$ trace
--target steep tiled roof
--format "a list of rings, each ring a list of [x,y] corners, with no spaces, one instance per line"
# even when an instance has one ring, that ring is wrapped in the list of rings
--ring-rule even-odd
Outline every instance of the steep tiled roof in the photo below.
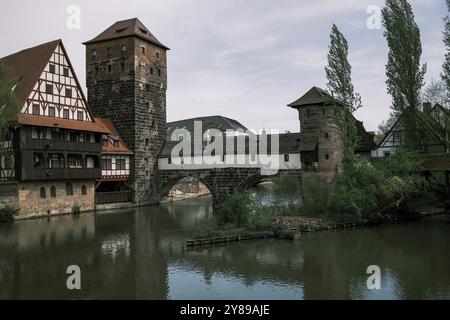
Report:
[[[108,134],[103,135],[102,139],[108,139],[108,145],[102,147],[102,153],[107,154],[133,154],[128,148],[116,129],[111,120],[103,118],[95,118],[96,122],[100,124],[108,130]],[[114,147],[112,140],[119,140],[119,147]]]
[[[320,88],[316,87],[312,87],[310,90],[301,97],[295,101],[289,104],[288,106],[293,108],[297,108],[310,105],[318,105],[316,104],[322,105],[328,103],[331,98],[331,96],[324,90]]]
[[[154,44],[166,50],[169,50],[169,48],[162,44],[145,26],[139,19],[135,18],[116,22],[96,37],[84,43],[85,45],[93,43],[134,36]]]
[[[7,80],[13,83],[17,83],[15,90],[16,98],[22,102],[23,102],[27,99],[33,88],[43,71],[56,48],[61,42],[61,40],[56,40],[20,51],[2,58],[1,59],[10,70],[11,72]]]

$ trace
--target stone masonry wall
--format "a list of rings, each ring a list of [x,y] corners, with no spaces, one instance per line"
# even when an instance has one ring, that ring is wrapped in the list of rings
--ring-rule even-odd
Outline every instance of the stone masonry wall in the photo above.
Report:
[[[66,196],[66,181],[32,182],[21,182],[18,186],[18,201],[20,210],[18,218],[24,218],[71,213],[73,206],[78,205],[81,211],[90,211],[94,210],[95,182],[91,180],[84,181],[72,181],[73,187],[73,196]],[[51,197],[50,189],[52,185],[56,187],[56,197]],[[44,187],[46,191],[46,197],[41,199],[40,192],[41,187]],[[82,186],[86,185],[86,195],[82,195]]]
[[[86,58],[88,101],[95,116],[104,117],[111,119],[127,145],[135,153],[130,162],[130,181],[133,192],[133,202],[137,205],[141,205],[153,203],[150,195],[154,193],[157,158],[166,134],[166,98],[167,82],[166,53],[164,49],[137,38],[132,37],[87,45]],[[112,48],[112,54],[107,56],[107,48]],[[93,59],[92,54],[94,48],[97,52],[97,56]],[[127,46],[125,51],[121,50],[123,45]]]

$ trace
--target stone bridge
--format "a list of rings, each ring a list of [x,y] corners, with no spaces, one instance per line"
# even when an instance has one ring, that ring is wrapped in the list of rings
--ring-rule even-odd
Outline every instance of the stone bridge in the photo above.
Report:
[[[250,168],[231,167],[227,168],[220,168],[189,170],[159,170],[157,176],[156,192],[155,196],[160,200],[167,195],[174,185],[184,178],[191,177],[199,181],[205,185],[211,193],[213,200],[213,205],[215,206],[221,203],[235,193],[252,187],[259,183],[263,180],[269,178],[278,177],[284,175],[289,175],[297,177],[301,183],[301,169],[289,169],[279,170],[275,175],[265,175],[261,173],[261,169],[257,168]]]

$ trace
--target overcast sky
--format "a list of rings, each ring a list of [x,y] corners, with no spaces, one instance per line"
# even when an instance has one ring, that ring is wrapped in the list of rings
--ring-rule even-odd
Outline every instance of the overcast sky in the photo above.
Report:
[[[356,116],[363,121],[368,130],[375,130],[377,125],[389,115],[390,97],[386,94],[385,71],[387,49],[382,29],[369,29],[366,24],[368,17],[367,8],[372,5],[383,6],[384,0],[160,0],[67,1],[63,0],[1,0],[0,30],[1,36],[0,57],[38,44],[59,38],[63,40],[80,82],[85,85],[85,48],[81,43],[92,38],[118,20],[138,17],[162,43],[171,48],[168,57],[168,88],[167,105],[169,121],[198,116],[218,114],[236,119],[248,127],[299,131],[298,112],[285,106],[298,98],[313,86],[325,87],[326,82],[324,69],[328,49],[331,24],[336,23],[348,40],[355,88],[362,95],[363,107]],[[428,64],[426,80],[439,77],[445,51],[442,41],[443,18],[446,13],[445,0],[410,0],[421,34],[423,50],[422,60]],[[71,30],[65,25],[69,16],[66,12],[69,5],[78,5],[81,10],[81,28]]]

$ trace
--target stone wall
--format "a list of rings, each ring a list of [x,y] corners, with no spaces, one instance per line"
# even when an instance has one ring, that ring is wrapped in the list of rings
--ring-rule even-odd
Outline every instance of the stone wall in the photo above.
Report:
[[[18,183],[16,182],[0,182],[0,209],[1,209],[7,206],[14,208],[18,208]]]
[[[89,44],[86,49],[86,80],[88,91],[88,102],[95,116],[108,118],[112,121],[129,148],[134,152],[134,156],[130,159],[130,183],[132,187],[134,204],[141,205],[152,203],[148,195],[154,193],[154,183],[157,170],[157,158],[166,135],[166,95],[167,85],[166,50],[137,38],[130,37],[123,39],[118,39],[99,43]],[[107,56],[107,48],[112,48],[112,54]],[[93,59],[92,54],[94,48],[98,55]],[[126,45],[126,51],[122,51],[122,45]],[[145,47],[145,53],[141,50]]]
[[[21,182],[18,186],[18,201],[20,209],[18,219],[25,218],[72,213],[73,206],[79,206],[81,211],[90,211],[94,210],[95,189],[95,183],[92,179],[87,181],[72,181],[73,187],[73,196],[66,195],[66,181],[30,182]],[[50,191],[53,185],[56,189],[56,197],[52,197]],[[45,188],[45,198],[41,198],[41,187]],[[86,195],[82,195],[82,185],[86,186]]]

